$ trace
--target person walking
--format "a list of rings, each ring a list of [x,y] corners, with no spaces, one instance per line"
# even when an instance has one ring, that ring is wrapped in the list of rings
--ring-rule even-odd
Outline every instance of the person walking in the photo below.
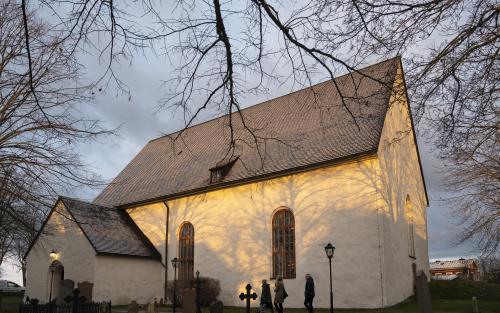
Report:
[[[261,312],[265,312],[266,309],[270,309],[272,313],[273,313],[273,308],[272,297],[270,289],[270,286],[265,279],[263,280],[262,281],[262,290],[260,302],[261,310]]]
[[[309,313],[313,313],[314,312],[313,305],[313,301],[315,294],[315,290],[314,281],[310,274],[306,274],[305,277],[306,281],[305,286],[305,291],[304,293],[305,297],[304,304],[307,309]]]
[[[278,275],[276,281],[274,290],[275,294],[274,301],[274,305],[278,313],[283,313],[284,311],[283,305],[284,301],[284,299],[288,296],[286,292],[282,277]]]

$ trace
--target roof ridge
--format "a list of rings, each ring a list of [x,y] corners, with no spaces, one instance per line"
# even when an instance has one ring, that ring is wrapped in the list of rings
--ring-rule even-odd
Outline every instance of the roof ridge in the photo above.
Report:
[[[77,198],[70,197],[64,196],[59,196],[59,200],[63,201],[63,203],[65,199],[67,200],[74,201],[86,204],[108,209],[115,210],[120,210],[119,208],[108,206],[103,205],[92,202],[85,200]]]
[[[247,110],[267,103],[281,98],[290,96],[297,93],[310,89],[318,87],[320,85],[325,84],[352,74],[360,71],[369,69],[369,68],[377,66],[382,63],[392,61],[396,59],[400,59],[399,54],[397,56],[368,65],[355,71],[356,72],[347,73],[337,76],[333,79],[329,79],[301,89],[269,99],[263,101],[253,105],[251,105],[240,110],[239,109],[239,113]],[[180,132],[184,130],[191,129],[203,125],[207,123],[212,122],[225,117],[229,115],[229,114],[224,114],[196,124],[168,133],[152,139],[147,142],[150,143],[170,136]],[[237,111],[230,113],[235,115],[238,111]]]

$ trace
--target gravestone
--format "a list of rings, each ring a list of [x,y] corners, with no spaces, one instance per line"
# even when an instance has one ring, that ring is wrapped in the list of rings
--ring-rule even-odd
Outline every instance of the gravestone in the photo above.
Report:
[[[150,302],[150,303],[147,304],[147,313],[152,313],[156,312],[154,310],[154,304]]]
[[[160,302],[159,304],[156,298],[154,298],[154,313],[159,313],[160,311]]]
[[[127,312],[130,313],[138,313],[139,311],[139,306],[135,300],[134,300],[128,305],[128,309]]]
[[[478,304],[477,297],[473,296],[475,297],[472,297],[472,312],[475,313],[479,313],[479,309]]]
[[[159,313],[159,306],[158,302],[156,298],[154,298],[153,301],[147,304],[147,313]]]
[[[58,288],[59,293],[57,297],[58,304],[63,304],[65,303],[65,299],[70,298],[71,298],[73,294],[73,290],[75,289],[75,284],[73,280],[69,279],[64,279],[59,282],[59,290]]]
[[[81,305],[84,301],[83,297],[80,296],[80,290],[77,288],[73,290],[72,295],[65,298],[65,301],[69,303],[71,303],[72,308],[71,312],[74,313],[78,313],[80,312],[82,308]]]
[[[80,291],[80,295],[85,298],[85,302],[89,303],[92,302],[92,297],[93,283],[92,283],[85,281],[83,282],[79,282],[78,284],[78,288]]]
[[[196,313],[197,309],[196,302],[196,290],[191,288],[187,288],[182,290],[181,294],[182,298],[182,309],[183,313]]]
[[[421,271],[417,277],[417,294],[418,302],[420,310],[420,313],[432,313],[432,306],[430,292],[426,275],[422,272]]]
[[[223,303],[220,301],[218,301],[216,302],[210,306],[210,313],[223,313]]]

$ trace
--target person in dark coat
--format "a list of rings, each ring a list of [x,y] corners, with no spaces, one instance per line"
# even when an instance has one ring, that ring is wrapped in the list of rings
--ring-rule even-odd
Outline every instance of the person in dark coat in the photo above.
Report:
[[[270,286],[265,279],[263,280],[262,281],[262,290],[261,297],[260,301],[261,311],[265,311],[265,309],[270,309],[272,313],[273,313],[273,308],[272,297],[270,289]]]
[[[284,300],[286,291],[285,292],[285,287],[281,276],[277,276],[277,280],[276,281],[274,290],[275,294],[274,301],[274,305],[278,313],[282,313],[284,312],[283,305]]]
[[[313,300],[315,296],[315,290],[314,281],[310,274],[306,274],[305,277],[306,281],[305,286],[305,291],[304,293],[305,297],[304,304],[307,309],[309,313],[313,313],[314,312],[313,305]]]

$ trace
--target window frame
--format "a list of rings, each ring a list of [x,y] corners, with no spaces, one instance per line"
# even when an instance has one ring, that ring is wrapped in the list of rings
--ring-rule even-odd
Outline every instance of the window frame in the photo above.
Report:
[[[283,279],[295,279],[297,270],[296,253],[295,222],[295,217],[292,210],[286,207],[281,207],[274,212],[271,221],[272,225],[271,229],[272,233],[271,270],[271,279],[276,279],[277,275],[281,275]],[[276,220],[280,218],[279,224],[277,227]],[[276,238],[277,233],[280,237]],[[281,264],[276,264],[277,261]],[[288,222],[287,222],[287,214],[288,216]]]
[[[407,228],[408,238],[408,253],[409,257],[414,258],[416,258],[415,237],[415,232],[414,213],[414,209],[412,203],[411,203],[409,195],[407,195],[405,202],[405,212],[407,220],[407,224],[408,230]]]
[[[194,278],[194,254],[195,236],[195,232],[193,224],[189,222],[184,222],[179,226],[178,241],[178,276],[178,280],[182,281],[186,281]],[[185,234],[184,230],[187,226],[188,228]]]

